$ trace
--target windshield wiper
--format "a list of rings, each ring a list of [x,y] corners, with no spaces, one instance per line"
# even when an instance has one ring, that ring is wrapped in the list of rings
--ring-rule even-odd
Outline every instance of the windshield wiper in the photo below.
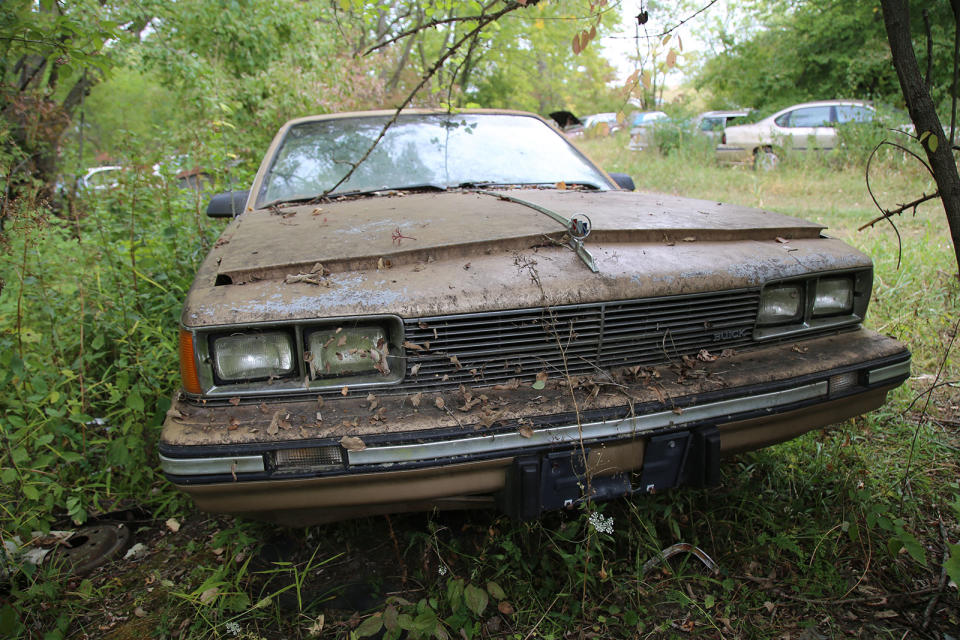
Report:
[[[562,183],[567,187],[585,187],[594,190],[600,190],[599,186],[593,183],[585,182],[566,182],[562,181],[554,182],[518,182],[514,183],[508,182],[490,182],[479,181],[475,182],[464,182],[457,185],[457,188],[464,189],[499,188],[500,187],[533,187],[547,189],[555,189],[557,185]]]
[[[572,218],[568,218],[552,210],[532,202],[500,193],[478,189],[477,193],[494,197],[506,201],[522,205],[546,215],[563,225],[567,232],[569,239],[569,245],[593,273],[599,273],[593,257],[583,244],[583,240],[589,235],[592,224],[586,214],[575,214]]]
[[[418,184],[395,187],[372,188],[313,195],[313,196],[289,199],[278,199],[265,204],[260,208],[281,208],[305,204],[315,204],[327,200],[344,197],[351,197],[369,195],[389,195],[401,191],[447,191],[446,187],[431,183]]]

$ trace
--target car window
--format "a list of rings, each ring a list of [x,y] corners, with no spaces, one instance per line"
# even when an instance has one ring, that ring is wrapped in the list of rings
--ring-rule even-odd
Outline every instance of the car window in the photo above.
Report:
[[[874,118],[874,112],[872,108],[856,105],[838,105],[836,108],[838,123],[861,122],[871,122]]]
[[[703,131],[712,131],[724,128],[725,122],[725,117],[705,117],[701,122],[699,128]]]
[[[589,184],[601,189],[612,188],[606,177],[559,134],[541,120],[532,117],[501,114],[405,114],[399,118],[346,182],[338,186],[335,192],[393,189],[426,185],[453,187],[466,183],[533,184],[554,184],[559,182]],[[334,187],[367,152],[380,134],[390,116],[370,116],[305,122],[291,127],[284,138],[263,181],[257,201],[258,206],[271,202],[319,195]]]
[[[834,120],[831,113],[832,111],[832,106],[821,106],[817,107],[806,107],[793,110],[787,114],[789,117],[785,126],[793,128],[800,127],[817,127],[826,126]],[[780,118],[778,118],[777,123],[784,127],[780,122]]]
[[[118,173],[116,170],[104,170],[92,173],[85,178],[84,182],[87,186],[94,187],[110,187],[116,185]]]

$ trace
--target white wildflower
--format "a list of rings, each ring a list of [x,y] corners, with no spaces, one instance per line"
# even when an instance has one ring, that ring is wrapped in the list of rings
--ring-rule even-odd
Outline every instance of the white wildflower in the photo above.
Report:
[[[446,575],[448,570],[447,570],[446,566],[445,566],[441,564],[441,565],[438,566],[438,572],[440,576],[444,576]]]
[[[603,533],[612,534],[614,530],[613,525],[614,520],[613,517],[607,517],[597,512],[593,512],[589,517],[589,523],[593,528],[593,529],[599,533]]]
[[[239,624],[235,622],[226,622],[225,625],[226,630],[234,636],[239,636],[241,633],[241,628]]]

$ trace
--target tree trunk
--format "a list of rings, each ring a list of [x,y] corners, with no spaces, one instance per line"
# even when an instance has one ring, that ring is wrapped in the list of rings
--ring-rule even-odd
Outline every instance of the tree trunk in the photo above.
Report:
[[[935,179],[947,219],[954,248],[958,268],[960,268],[960,178],[952,150],[952,141],[947,140],[928,90],[921,76],[911,39],[909,7],[907,0],[881,0],[882,11],[892,55],[893,62],[911,119],[919,136],[927,136],[922,143]],[[950,0],[955,13],[960,9],[958,0]]]

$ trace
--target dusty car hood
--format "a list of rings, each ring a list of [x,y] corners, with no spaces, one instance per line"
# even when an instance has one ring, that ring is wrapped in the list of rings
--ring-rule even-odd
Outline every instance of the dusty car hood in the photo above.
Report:
[[[269,279],[282,279],[288,275],[312,270],[318,262],[330,273],[375,268],[385,260],[392,267],[426,260],[475,256],[495,250],[523,249],[548,238],[559,239],[565,230],[562,224],[534,208],[485,193],[468,191],[380,196],[281,209],[248,211],[228,228],[220,242],[223,248],[217,273],[235,283]],[[597,243],[682,241],[691,237],[701,241],[759,240],[817,238],[823,225],[769,212],[715,202],[633,192],[586,192],[570,190],[527,190],[495,192],[548,209],[567,218],[579,212],[589,215],[594,229],[586,244]]]
[[[248,211],[230,223],[198,271],[180,318],[185,327],[206,327],[387,313],[405,318],[621,300],[756,287],[768,281],[818,271],[870,267],[870,259],[840,241],[820,236],[821,225],[778,214],[715,202],[644,193],[516,190],[499,193],[522,199],[566,216],[586,212],[595,228],[584,244],[596,262],[596,274],[563,242],[565,226],[543,213],[524,205],[475,192],[454,192],[357,199],[270,211]],[[312,273],[313,283],[295,277]]]

